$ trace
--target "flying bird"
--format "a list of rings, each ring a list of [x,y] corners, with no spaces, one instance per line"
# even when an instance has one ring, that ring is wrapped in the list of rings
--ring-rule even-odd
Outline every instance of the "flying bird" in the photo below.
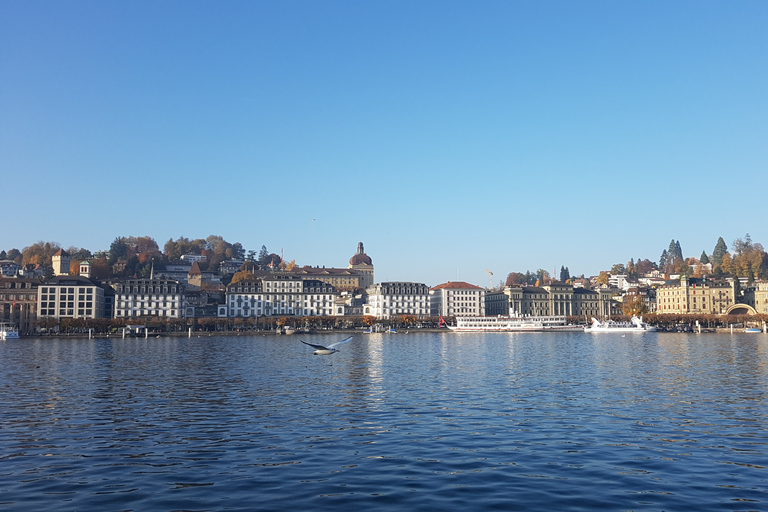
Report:
[[[308,343],[302,340],[299,341],[316,349],[312,355],[330,355],[336,352],[340,352],[334,347],[347,342],[351,340],[353,336],[351,336],[346,339],[342,341],[326,346]]]

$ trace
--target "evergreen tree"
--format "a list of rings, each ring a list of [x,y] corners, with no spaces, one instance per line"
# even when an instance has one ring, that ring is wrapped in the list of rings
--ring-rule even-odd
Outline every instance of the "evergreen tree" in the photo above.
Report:
[[[560,281],[562,282],[566,282],[570,277],[569,271],[567,267],[563,266],[561,266],[560,273]]]
[[[260,265],[267,265],[269,262],[269,253],[265,245],[262,245],[262,247],[259,253],[259,257],[258,261]]]
[[[700,263],[704,265],[710,263],[710,260],[705,251],[702,251],[702,253],[699,260],[700,260]]]
[[[661,272],[665,272],[665,269],[670,258],[668,253],[666,249],[664,249],[659,259],[658,267]]]
[[[675,257],[677,258],[684,259],[683,253],[681,247],[679,240],[675,242]]]
[[[723,257],[728,250],[727,246],[722,237],[719,237],[715,247],[712,254],[711,263],[715,266],[721,266]]]

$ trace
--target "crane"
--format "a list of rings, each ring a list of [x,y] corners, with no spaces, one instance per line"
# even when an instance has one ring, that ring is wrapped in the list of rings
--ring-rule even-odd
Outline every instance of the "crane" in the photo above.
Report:
[[[493,288],[492,287],[492,281],[493,273],[489,270],[486,267],[485,271],[489,273],[489,289]]]

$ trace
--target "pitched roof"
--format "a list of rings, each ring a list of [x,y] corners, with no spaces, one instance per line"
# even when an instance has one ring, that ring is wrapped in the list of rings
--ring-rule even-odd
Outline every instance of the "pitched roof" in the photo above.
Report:
[[[438,285],[432,288],[432,290],[445,289],[483,289],[480,287],[469,283],[463,282],[454,282],[448,281],[448,282]]]

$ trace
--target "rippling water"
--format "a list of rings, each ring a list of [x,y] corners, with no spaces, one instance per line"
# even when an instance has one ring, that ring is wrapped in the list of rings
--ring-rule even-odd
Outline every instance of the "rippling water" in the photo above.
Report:
[[[398,507],[408,510],[768,510],[768,404],[768,335],[709,335],[649,333],[643,335],[414,333],[390,335],[359,335],[332,357],[315,356],[294,337],[259,336],[138,339],[28,339],[0,342],[0,510],[389,510]],[[342,336],[311,336],[314,343],[331,343]]]

